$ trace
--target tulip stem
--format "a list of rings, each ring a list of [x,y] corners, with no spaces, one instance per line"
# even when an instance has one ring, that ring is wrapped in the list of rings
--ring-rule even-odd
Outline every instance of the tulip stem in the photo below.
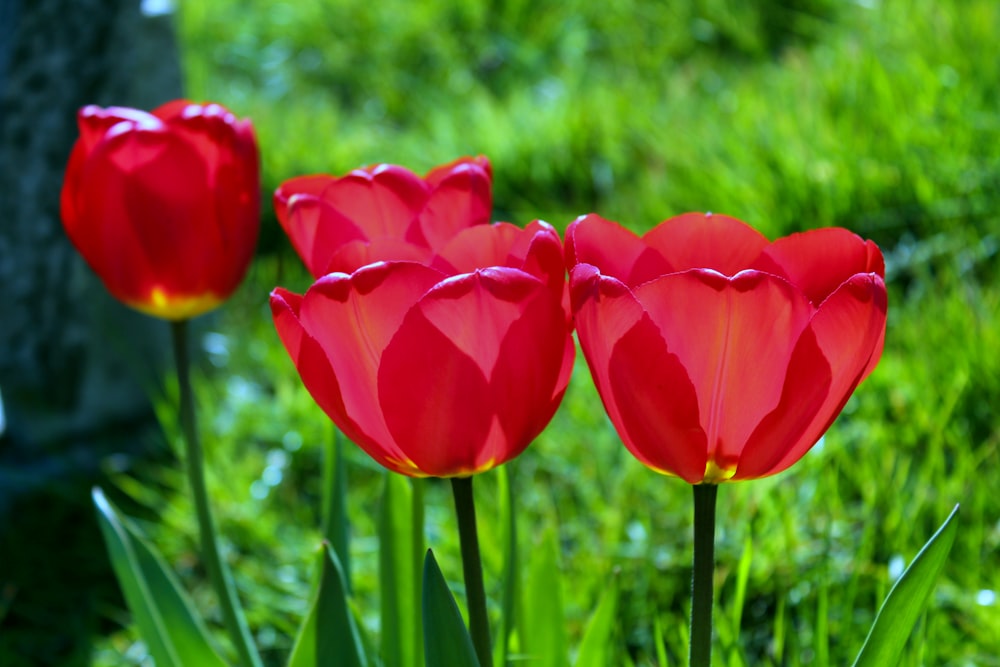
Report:
[[[415,588],[413,618],[422,619],[422,605],[423,559],[426,553],[424,534],[425,520],[425,507],[424,490],[425,480],[418,478],[411,478],[412,498],[411,527],[412,545],[412,576]],[[414,632],[414,664],[418,667],[424,667],[424,640],[422,623],[415,623],[413,628]]]
[[[186,467],[197,516],[202,555],[209,578],[218,596],[224,622],[233,643],[238,653],[240,664],[246,667],[262,667],[262,663],[254,645],[236,593],[231,574],[220,557],[216,532],[205,483],[203,453],[197,431],[192,388],[190,378],[190,364],[188,352],[188,320],[173,321],[171,329],[180,398],[180,422],[185,445]]]
[[[714,539],[716,515],[716,501],[718,486],[714,484],[698,484],[692,486],[694,493],[694,542],[690,644],[690,667],[711,667],[712,618],[714,591]]]
[[[481,667],[492,667],[492,652],[480,553],[478,541],[472,483],[472,477],[451,477],[454,500],[457,514],[471,637]]]

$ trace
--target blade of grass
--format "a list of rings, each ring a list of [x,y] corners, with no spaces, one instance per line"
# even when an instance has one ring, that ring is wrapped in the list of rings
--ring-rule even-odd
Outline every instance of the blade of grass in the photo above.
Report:
[[[499,631],[494,648],[494,664],[503,667],[507,666],[510,638],[515,626],[516,601],[519,590],[519,577],[517,543],[516,520],[511,469],[514,461],[496,469],[499,524],[502,528],[502,547],[504,555],[502,611]]]
[[[958,510],[957,504],[943,524],[924,546],[891,589],[882,606],[855,662],[853,667],[890,667],[897,664],[914,625],[920,616],[954,542],[958,525],[955,520]]]
[[[379,575],[381,595],[381,644],[384,663],[392,667],[414,667],[416,658],[414,651],[415,626],[419,621],[411,611],[418,608],[417,581],[411,570],[413,564],[412,553],[412,528],[413,494],[409,479],[397,474],[386,472],[378,525],[379,547]]]
[[[349,595],[352,589],[349,549],[349,534],[346,507],[346,498],[347,492],[345,462],[343,451],[343,441],[337,429],[331,426],[332,434],[326,446],[326,457],[324,463],[324,472],[322,534],[336,553],[342,568],[347,592]]]
[[[194,606],[158,553],[146,540],[138,528],[124,517],[99,489],[95,488],[92,494],[99,522],[115,573],[135,622],[157,665],[161,667],[183,667],[187,665],[225,667],[225,663],[211,646],[204,624],[194,611]]]
[[[562,579],[558,564],[558,555],[555,532],[548,529],[530,564],[525,589],[525,634],[522,651],[531,664],[538,667],[564,667],[568,661],[568,642],[566,636],[562,596],[560,585]]]
[[[575,664],[576,667],[604,667],[614,663],[613,653],[609,648],[615,625],[615,613],[617,605],[618,585],[617,576],[613,575],[608,586],[588,623],[583,636]]]
[[[423,620],[425,656],[427,664],[437,667],[480,667],[472,641],[455,600],[437,564],[432,552],[428,549],[423,572],[422,616]]]
[[[338,556],[329,544],[324,543],[319,555],[319,569],[321,574],[312,606],[300,631],[288,663],[288,667],[323,667],[329,665],[337,665],[345,667],[365,667],[367,663],[359,632],[349,602],[349,596],[344,575]]]

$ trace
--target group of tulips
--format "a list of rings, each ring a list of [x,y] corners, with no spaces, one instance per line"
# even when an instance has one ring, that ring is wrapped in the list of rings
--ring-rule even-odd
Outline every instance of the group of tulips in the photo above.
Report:
[[[277,286],[269,297],[275,328],[307,390],[336,426],[381,466],[412,477],[465,478],[501,465],[522,453],[552,419],[568,386],[575,359],[574,330],[609,418],[629,452],[651,469],[701,487],[776,474],[792,465],[817,442],[882,355],[887,307],[883,257],[875,244],[841,228],[814,229],[771,241],[747,224],[721,214],[686,213],[666,220],[642,235],[593,213],[580,216],[561,235],[539,219],[523,227],[492,221],[491,165],[485,157],[460,158],[421,175],[390,163],[363,167],[341,176],[311,175],[286,179],[272,196],[279,222],[315,281],[302,295]],[[237,288],[252,258],[259,227],[259,160],[252,126],[218,105],[175,101],[148,113],[134,109],[86,107],[78,115],[80,135],[70,157],[61,200],[65,228],[74,245],[114,297],[144,313],[179,322],[219,306]]]

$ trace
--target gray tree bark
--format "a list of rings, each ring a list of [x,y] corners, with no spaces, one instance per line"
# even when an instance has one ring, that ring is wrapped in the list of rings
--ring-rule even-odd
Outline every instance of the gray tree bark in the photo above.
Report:
[[[181,77],[170,15],[145,15],[140,0],[0,0],[0,253],[0,533],[0,611],[9,607],[0,629],[0,665],[83,665],[89,663],[90,635],[103,621],[95,600],[107,600],[115,588],[89,503],[89,487],[96,482],[101,462],[114,453],[132,450],[156,431],[148,393],[167,357],[167,327],[115,303],[70,244],[60,222],[59,198],[66,163],[77,134],[76,111],[86,104],[129,106],[148,109],[181,96]]]

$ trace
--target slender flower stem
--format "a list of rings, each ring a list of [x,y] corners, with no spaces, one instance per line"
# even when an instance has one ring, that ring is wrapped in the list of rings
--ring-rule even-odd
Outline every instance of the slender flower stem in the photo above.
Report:
[[[422,598],[423,562],[426,552],[424,535],[425,519],[425,509],[424,492],[425,480],[418,478],[411,478],[412,497],[411,530],[413,567],[412,574],[415,590],[413,598],[415,605],[413,618],[418,619],[422,618]],[[422,623],[414,623],[414,655],[415,665],[422,667],[424,663],[424,641]]]
[[[492,651],[488,621],[480,553],[477,532],[472,484],[472,477],[455,477],[451,479],[455,505],[457,514],[465,584],[469,614],[470,634],[481,667],[492,667]]]
[[[719,486],[713,484],[699,484],[693,486],[694,496],[694,548],[692,586],[692,600],[690,646],[690,667],[710,667],[711,660],[714,560],[714,541],[717,491]]]
[[[240,664],[246,667],[262,667],[262,663],[251,638],[249,630],[242,612],[232,579],[220,556],[214,522],[207,495],[204,473],[203,453],[197,430],[189,368],[187,319],[172,322],[171,330],[180,396],[180,421],[186,449],[186,467],[197,516],[202,554],[207,572],[218,596],[224,622],[233,643],[239,655]]]

